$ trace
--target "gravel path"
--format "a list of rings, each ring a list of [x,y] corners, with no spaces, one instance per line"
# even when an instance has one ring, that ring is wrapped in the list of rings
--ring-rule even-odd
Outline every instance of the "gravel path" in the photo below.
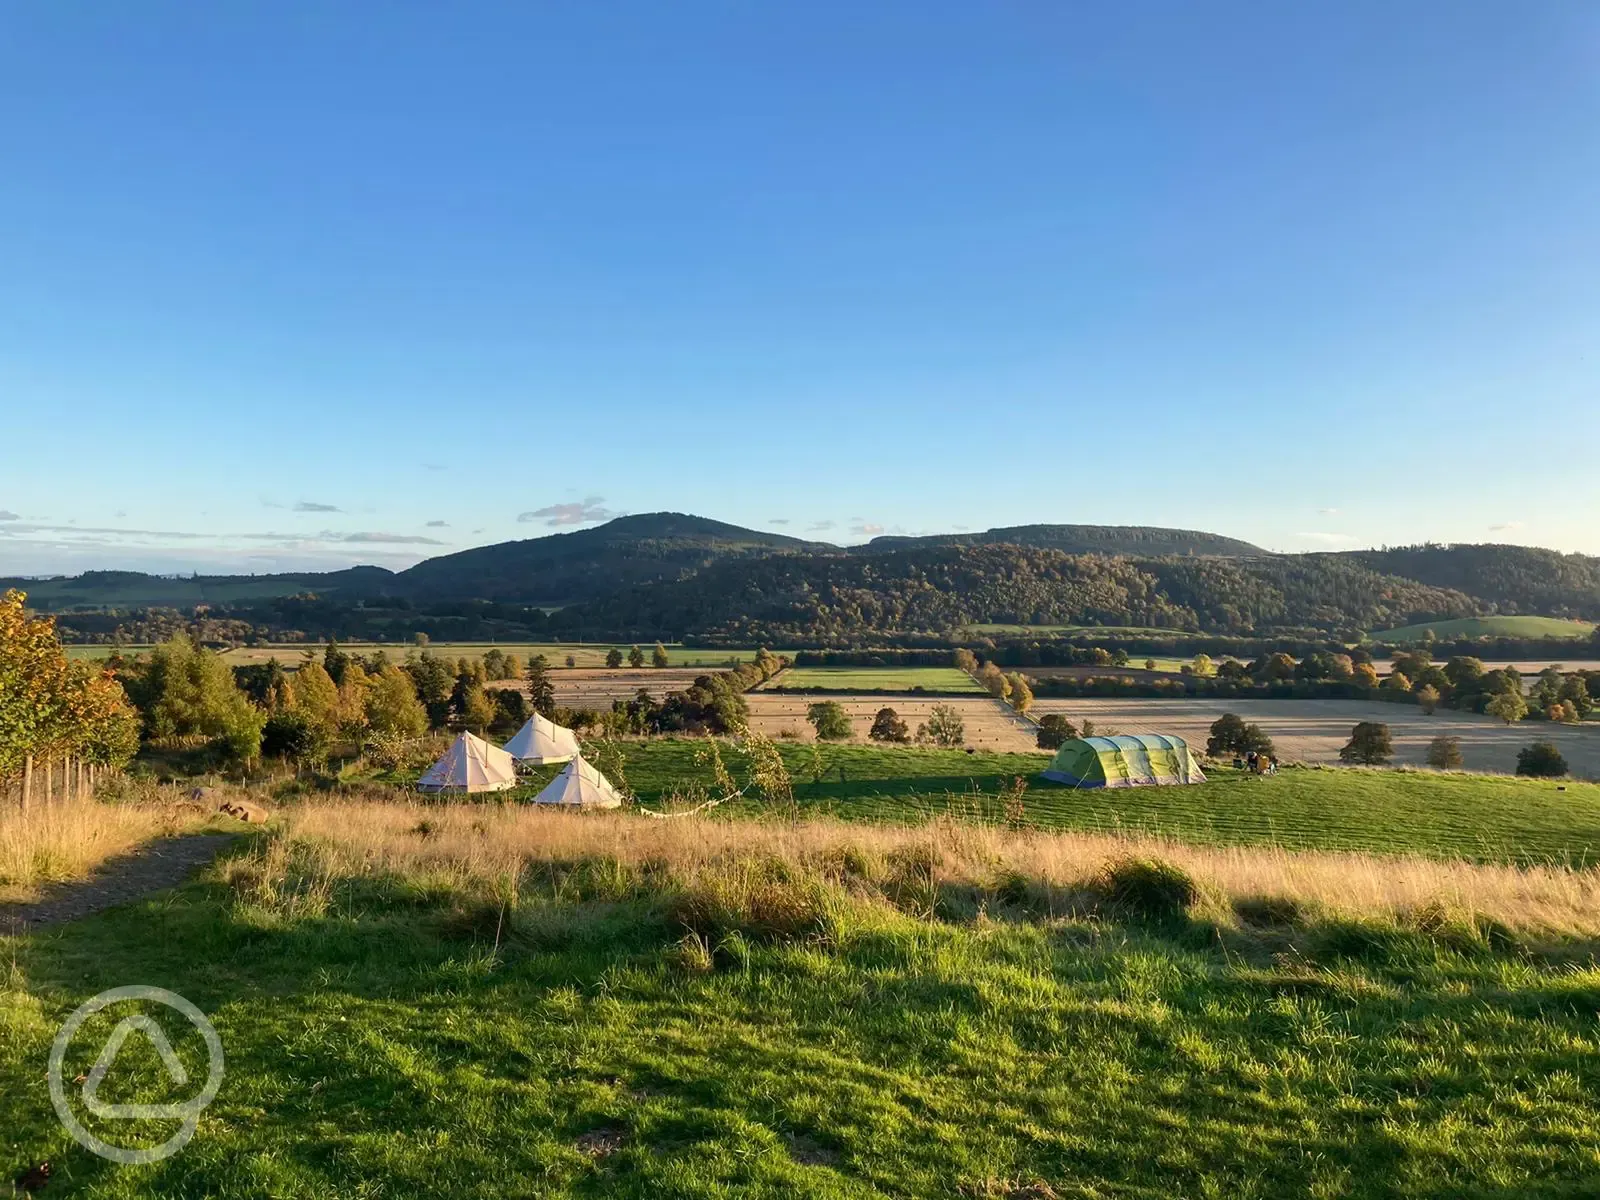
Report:
[[[182,883],[200,867],[209,862],[237,835],[214,834],[170,837],[153,842],[128,855],[110,861],[88,880],[52,886],[41,900],[23,904],[0,905],[0,935],[13,934],[73,920],[153,894]]]

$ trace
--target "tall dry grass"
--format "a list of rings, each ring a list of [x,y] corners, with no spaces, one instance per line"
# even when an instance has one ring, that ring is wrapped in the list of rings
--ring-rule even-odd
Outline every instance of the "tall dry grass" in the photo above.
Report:
[[[123,802],[107,803],[87,797],[70,800],[58,798],[49,803],[34,803],[25,814],[16,806],[0,807],[0,902],[21,902],[36,898],[41,885],[84,878],[105,861],[128,852],[150,839],[176,833],[202,819],[201,806],[185,800],[177,789],[138,789]]]
[[[1264,848],[1211,848],[1149,838],[1083,833],[1020,832],[945,819],[915,828],[813,820],[792,823],[693,819],[654,821],[627,814],[570,814],[519,807],[335,801],[306,805],[283,813],[285,840],[269,851],[282,867],[291,844],[312,859],[323,878],[391,876],[428,878],[440,886],[503,894],[533,873],[549,878],[562,865],[605,863],[634,878],[659,880],[663,887],[691,888],[728,875],[730,864],[760,863],[788,877],[902,886],[913,863],[926,886],[1026,893],[1035,911],[1071,913],[1075,894],[1091,892],[1108,861],[1134,855],[1160,858],[1187,871],[1200,886],[1206,915],[1230,921],[1241,904],[1278,901],[1325,915],[1405,920],[1429,910],[1471,914],[1523,933],[1561,938],[1600,935],[1600,873],[1354,854],[1293,852]]]

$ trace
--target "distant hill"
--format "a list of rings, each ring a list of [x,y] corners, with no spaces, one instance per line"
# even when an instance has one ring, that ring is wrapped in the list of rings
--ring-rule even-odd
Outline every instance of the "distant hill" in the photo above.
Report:
[[[834,550],[831,546],[782,535],[765,533],[701,517],[674,513],[652,513],[618,518],[591,529],[485,546],[429,559],[393,577],[391,592],[418,600],[467,599],[559,606],[594,598],[642,583],[679,579],[724,558],[787,551]]]
[[[1375,625],[1390,626],[1420,618],[1444,620],[1481,613],[1482,605],[1465,594],[1380,574],[1362,565],[1329,555],[1135,558],[1097,554],[1072,555],[1048,548],[997,543],[990,545],[917,545],[875,553],[786,553],[721,561],[681,580],[626,589],[552,615],[551,628],[573,636],[643,638],[708,635],[749,642],[843,644],[865,634],[938,636],[977,624],[1136,626],[1235,634],[1318,631],[1351,637]]]
[[[42,612],[62,612],[74,610],[168,608],[188,610],[200,605],[233,605],[311,592],[325,595],[358,596],[386,590],[394,573],[376,566],[359,566],[340,571],[251,575],[185,576],[171,577],[126,571],[90,571],[78,576],[41,579],[0,578],[0,592],[14,588],[27,594],[29,607]]]
[[[1047,524],[995,528],[979,533],[944,534],[914,537],[888,535],[875,538],[859,551],[874,552],[925,546],[1009,544],[1052,549],[1071,554],[1103,554],[1145,558],[1171,556],[1263,556],[1269,552],[1252,544],[1212,533],[1155,527]]]

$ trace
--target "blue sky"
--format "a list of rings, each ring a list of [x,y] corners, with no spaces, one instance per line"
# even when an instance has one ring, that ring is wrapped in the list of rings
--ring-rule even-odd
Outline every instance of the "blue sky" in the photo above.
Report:
[[[922,3],[503,5],[13,5],[0,43],[0,573],[94,568],[267,570],[373,562],[393,566],[464,546],[571,529],[610,513],[674,510],[832,540],[1054,520],[1207,528],[1285,550],[1421,541],[1520,541],[1600,554],[1600,5],[1496,3],[985,5]]]

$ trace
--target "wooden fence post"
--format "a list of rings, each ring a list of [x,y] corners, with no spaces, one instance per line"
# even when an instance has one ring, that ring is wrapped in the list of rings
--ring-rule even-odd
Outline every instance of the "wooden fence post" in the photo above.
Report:
[[[32,754],[24,756],[21,799],[21,809],[24,814],[29,808],[33,768]]]

